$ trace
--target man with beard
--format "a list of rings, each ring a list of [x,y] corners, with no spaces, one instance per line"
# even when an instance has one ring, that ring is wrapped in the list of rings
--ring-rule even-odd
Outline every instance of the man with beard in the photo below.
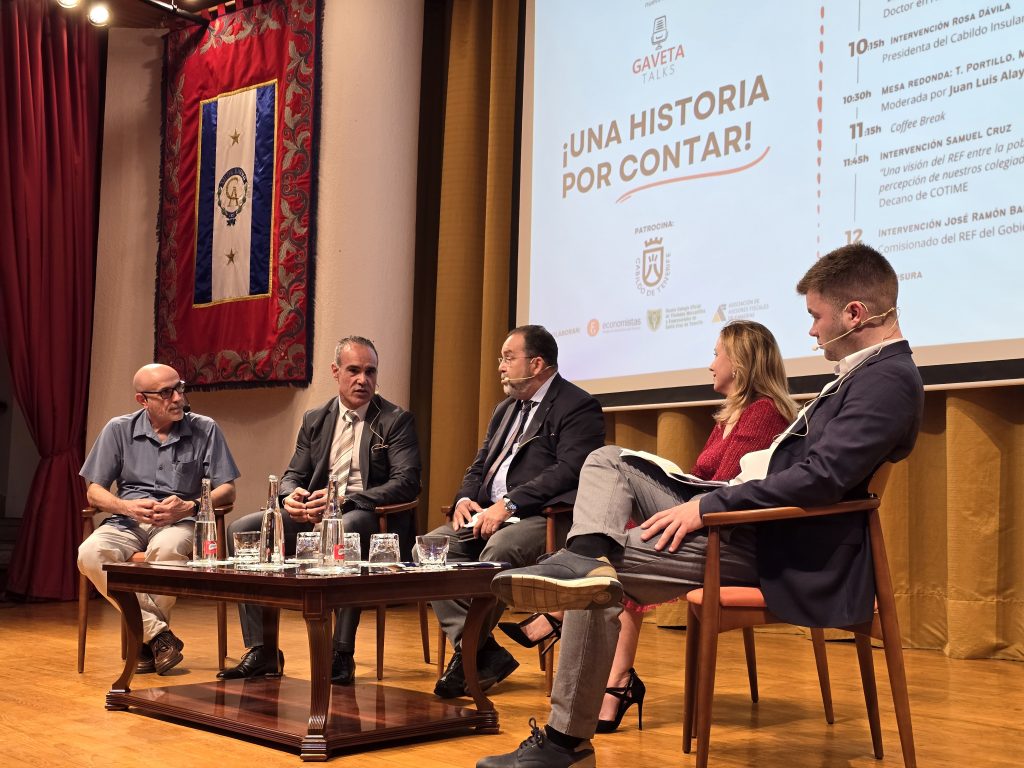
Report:
[[[512,329],[501,349],[498,369],[506,398],[495,407],[483,442],[454,499],[450,522],[431,532],[450,536],[449,561],[498,561],[520,566],[533,564],[544,551],[547,524],[542,512],[547,505],[573,502],[580,470],[588,454],[605,443],[604,417],[596,399],[558,375],[557,342],[541,325],[527,325]],[[443,698],[466,695],[461,644],[469,604],[468,600],[432,601],[433,608],[455,651],[445,672],[435,687],[435,694]],[[514,672],[519,663],[489,635],[480,647],[477,659],[481,687],[485,690]],[[484,627],[489,634],[505,607],[499,601]]]

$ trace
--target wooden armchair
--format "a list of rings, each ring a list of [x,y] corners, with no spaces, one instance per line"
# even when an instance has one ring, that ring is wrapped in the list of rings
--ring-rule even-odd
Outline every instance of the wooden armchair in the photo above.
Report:
[[[880,498],[891,470],[891,464],[885,464],[876,472],[869,486],[871,498],[819,508],[784,507],[758,510],[710,513],[703,515],[703,523],[709,529],[704,588],[688,593],[688,622],[686,656],[683,750],[689,754],[694,734],[697,739],[697,768],[705,768],[708,760],[718,634],[725,631],[782,622],[767,609],[761,589],[746,587],[720,587],[720,533],[723,526],[779,520],[845,514],[866,515],[873,562],[876,596],[876,610],[872,620],[855,626],[839,627],[854,633],[875,758],[883,756],[870,637],[881,640],[885,654],[905,766],[915,768],[916,760],[903,656],[892,585],[879,517]],[[820,635],[814,638],[817,647],[821,640]],[[828,676],[822,682],[824,694]],[[830,711],[830,699],[825,708]]]
[[[89,594],[89,580],[83,575],[79,573],[78,616],[78,647],[77,670],[81,674],[84,669],[85,648],[88,620]],[[222,671],[227,653],[226,604],[218,601],[217,606],[218,666]],[[214,508],[218,546],[218,552],[226,552],[226,541],[224,517],[232,511],[233,505]],[[83,524],[83,542],[95,531],[94,516],[100,511],[94,507],[88,507],[82,510]],[[126,648],[126,633],[122,623],[121,638],[121,657],[125,658]],[[138,552],[131,558],[131,562],[145,562],[145,552]]]
[[[543,508],[542,513],[546,519],[545,542],[545,553],[552,553],[565,544],[565,535],[559,535],[559,523],[564,520],[571,520],[573,505],[569,504],[555,504]],[[555,646],[558,638],[556,637],[538,647],[539,662],[541,670],[545,672],[546,684],[546,692],[549,697],[553,683],[554,666],[553,662]],[[438,628],[438,646],[437,675],[438,679],[443,675],[445,666],[446,637],[442,628]],[[451,515],[451,506],[442,506],[442,513],[448,519]]]

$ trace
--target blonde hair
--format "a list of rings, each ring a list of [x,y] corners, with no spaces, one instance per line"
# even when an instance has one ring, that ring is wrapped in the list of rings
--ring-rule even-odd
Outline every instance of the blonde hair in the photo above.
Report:
[[[744,409],[756,400],[763,397],[769,398],[783,417],[789,422],[794,418],[797,410],[796,404],[789,395],[787,380],[780,349],[772,333],[763,324],[746,320],[737,320],[729,323],[722,328],[720,340],[726,354],[734,368],[734,391],[714,415],[716,421],[724,425],[741,414]]]

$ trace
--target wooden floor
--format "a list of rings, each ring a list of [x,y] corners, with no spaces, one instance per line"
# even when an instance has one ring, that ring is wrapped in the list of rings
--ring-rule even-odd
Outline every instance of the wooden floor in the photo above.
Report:
[[[103,601],[93,600],[85,674],[75,673],[76,619],[75,604],[0,605],[0,764],[11,766],[201,766],[269,768],[301,765],[299,758],[288,751],[129,712],[107,712],[103,696],[120,669],[117,613]],[[822,714],[809,642],[797,635],[758,634],[761,703],[749,702],[739,636],[724,636],[721,643],[711,747],[711,766],[760,768],[902,766],[882,655],[875,653],[886,758],[873,760],[852,643],[828,644],[837,722],[828,727]],[[919,766],[1019,767],[1024,761],[1024,665],[1010,662],[951,660],[934,651],[907,651],[906,657]],[[595,739],[600,766],[693,766],[694,756],[681,753],[682,663],[685,632],[647,626],[644,631],[637,668],[648,688],[643,731],[638,731],[633,707],[619,732]],[[514,675],[491,691],[501,717],[500,735],[474,735],[378,748],[359,754],[338,753],[330,763],[361,768],[391,767],[473,766],[480,756],[513,750],[527,735],[530,716],[544,724],[547,708],[535,652],[510,646],[523,665]],[[137,676],[136,688],[209,680],[216,673],[214,607],[202,601],[180,601],[174,613],[174,629],[185,642],[185,661],[167,677]],[[435,670],[422,662],[413,608],[390,609],[384,682],[431,690]],[[302,677],[309,673],[305,627],[296,615],[282,615],[282,638],[287,674]],[[358,680],[372,683],[374,621],[369,614],[361,627],[356,658]],[[232,608],[229,650],[236,657],[242,650]]]

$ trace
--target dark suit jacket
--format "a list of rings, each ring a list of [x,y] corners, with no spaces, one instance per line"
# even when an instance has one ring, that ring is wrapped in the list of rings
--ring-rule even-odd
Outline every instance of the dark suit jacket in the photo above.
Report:
[[[701,498],[700,513],[782,506],[816,507],[865,496],[869,478],[881,464],[905,459],[915,444],[923,409],[923,385],[906,341],[885,346],[810,407],[807,423],[802,422],[774,451],[766,479],[714,490]],[[873,614],[874,586],[871,554],[864,515],[837,516],[757,525],[758,572],[769,609],[785,621],[804,626],[844,626],[868,620]]]
[[[580,470],[588,454],[605,444],[604,418],[599,403],[585,391],[555,374],[548,390],[531,419],[509,468],[507,476],[508,497],[520,507],[517,516],[521,517],[539,514],[544,506],[554,503],[572,503],[575,499]],[[467,470],[453,504],[463,497],[468,497],[487,507],[491,502],[483,485],[486,473],[502,448],[515,411],[517,400],[508,398],[498,404],[491,417],[484,440],[473,463]]]
[[[375,394],[369,405],[359,445],[359,461],[364,490],[349,494],[346,501],[346,510],[356,507],[373,510],[376,506],[412,501],[420,491],[420,457],[413,415]],[[280,492],[284,497],[300,486],[310,491],[325,488],[330,470],[330,452],[339,411],[339,399],[335,397],[322,406],[306,412],[299,430],[294,454],[280,484]]]

